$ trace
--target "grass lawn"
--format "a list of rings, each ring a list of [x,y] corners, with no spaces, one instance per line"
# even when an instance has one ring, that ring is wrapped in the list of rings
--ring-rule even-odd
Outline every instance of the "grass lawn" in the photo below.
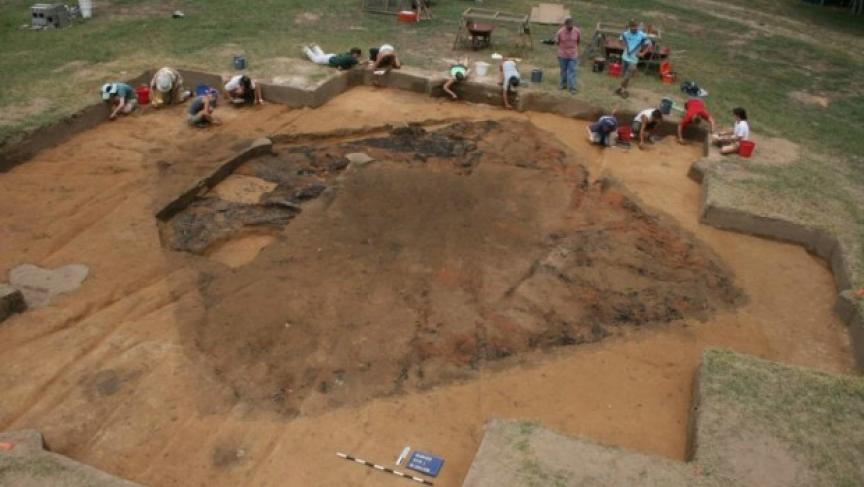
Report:
[[[757,166],[758,178],[744,183],[765,197],[786,199],[797,205],[824,205],[832,209],[827,217],[835,228],[843,227],[864,243],[864,129],[864,88],[860,82],[864,69],[864,17],[851,17],[844,11],[816,6],[797,0],[596,0],[566,2],[587,41],[598,21],[622,23],[633,17],[664,29],[664,43],[673,49],[673,67],[680,79],[693,79],[709,91],[708,106],[723,127],[732,123],[731,107],[747,107],[754,133],[789,139],[803,146],[800,159],[788,166]],[[314,79],[327,72],[301,60],[300,44],[315,40],[329,50],[342,51],[355,45],[364,49],[385,42],[395,43],[406,64],[443,71],[451,60],[463,54],[450,50],[462,11],[474,2],[442,0],[433,5],[434,20],[417,24],[398,24],[394,17],[361,13],[360,0],[98,0],[91,20],[61,30],[35,31],[20,28],[29,22],[29,0],[1,0],[0,5],[0,72],[4,72],[4,86],[0,93],[0,144],[13,142],[22,134],[97,101],[101,82],[132,77],[147,68],[170,65],[229,73],[233,54],[245,53],[251,75],[265,78],[298,74]],[[580,97],[601,106],[640,109],[670,94],[682,100],[676,86],[663,85],[653,77],[640,77],[633,82],[635,96],[625,102],[611,95],[617,80],[590,72],[590,63],[583,63],[579,71]],[[496,49],[524,57],[523,77],[531,66],[545,69],[544,89],[555,89],[557,80],[556,49],[538,42],[553,35],[554,26],[533,26],[534,50],[517,49],[501,29],[495,33]],[[527,13],[533,1],[499,0],[487,7]],[[186,18],[173,20],[169,14],[176,9],[184,10]],[[489,53],[471,53],[475,60]]]

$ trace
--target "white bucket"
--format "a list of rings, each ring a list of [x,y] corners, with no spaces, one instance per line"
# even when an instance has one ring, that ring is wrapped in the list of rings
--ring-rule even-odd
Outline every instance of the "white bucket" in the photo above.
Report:
[[[487,75],[488,69],[490,65],[487,63],[482,61],[479,61],[475,62],[475,72],[478,76],[482,77]]]
[[[79,6],[82,18],[92,18],[92,0],[79,0]]]

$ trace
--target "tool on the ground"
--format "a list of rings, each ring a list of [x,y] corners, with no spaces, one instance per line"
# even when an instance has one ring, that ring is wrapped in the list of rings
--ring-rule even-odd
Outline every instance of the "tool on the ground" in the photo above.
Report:
[[[410,446],[405,446],[401,453],[400,454],[397,458],[395,464],[400,467],[405,460],[410,452]]]
[[[433,477],[437,476],[444,462],[444,459],[424,452],[415,451],[411,456],[406,467],[412,469]]]
[[[403,478],[427,485],[434,485],[433,483],[425,479],[408,474],[379,465],[341,452],[337,452],[336,455],[344,459],[365,465],[371,468],[395,475]]]

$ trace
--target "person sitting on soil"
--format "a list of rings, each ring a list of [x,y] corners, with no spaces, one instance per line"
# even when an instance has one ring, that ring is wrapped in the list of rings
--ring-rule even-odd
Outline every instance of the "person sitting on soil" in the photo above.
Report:
[[[691,123],[696,125],[700,124],[702,119],[706,119],[710,125],[710,131],[713,133],[715,126],[714,120],[710,115],[705,108],[704,102],[698,98],[692,98],[685,103],[685,113],[681,121],[678,126],[677,133],[677,139],[680,144],[685,144],[683,133],[684,128]]]
[[[741,141],[749,140],[749,126],[746,109],[738,107],[731,110],[736,121],[732,131],[716,134],[712,138],[715,144],[721,146],[721,153],[726,154],[730,154],[738,152]]]
[[[499,66],[499,71],[501,76],[500,80],[502,88],[502,95],[504,107],[508,110],[513,108],[509,100],[509,95],[511,92],[515,93],[520,83],[521,78],[515,60],[505,56]]]
[[[135,91],[130,85],[120,82],[106,83],[102,86],[100,91],[102,100],[111,104],[112,110],[109,116],[109,120],[115,120],[119,114],[127,115],[133,111],[137,105],[137,97]]]
[[[468,67],[468,58],[464,58],[457,63],[451,66],[449,70],[449,77],[443,86],[443,90],[454,99],[459,99],[457,95],[452,89],[455,85],[464,81],[470,76],[471,71]]]
[[[589,140],[591,143],[608,147],[614,144],[615,134],[617,133],[618,123],[614,113],[611,115],[605,115],[600,117],[597,122],[591,124],[588,128],[588,132]]]
[[[632,123],[631,127],[633,135],[638,138],[638,146],[641,150],[646,141],[651,141],[651,137],[659,122],[661,122],[663,117],[662,113],[659,109],[653,108],[649,108],[637,114]]]
[[[637,69],[640,57],[646,54],[651,49],[653,45],[646,34],[639,28],[639,24],[632,19],[628,24],[629,29],[621,34],[620,39],[623,43],[622,64],[621,74],[622,80],[619,87],[614,92],[623,98],[629,97],[627,90],[630,81]]]
[[[236,75],[225,84],[224,89],[230,101],[236,104],[263,104],[260,85],[246,75]]]
[[[317,64],[335,67],[340,70],[346,70],[350,69],[359,63],[359,59],[362,54],[361,49],[356,47],[351,48],[349,52],[340,54],[330,54],[324,53],[320,46],[316,44],[313,44],[303,47],[303,51],[310,60]]]
[[[383,44],[376,52],[373,48],[373,61],[368,67],[377,75],[381,75],[385,74],[391,69],[401,69],[401,62],[394,47],[389,44]]]
[[[221,123],[213,114],[217,103],[218,95],[218,90],[211,88],[202,95],[194,98],[187,109],[187,120],[190,126],[199,127],[199,128],[206,127],[212,124],[217,124]]]
[[[187,99],[190,93],[183,90],[183,81],[182,77],[178,71],[169,67],[163,67],[156,72],[150,83],[150,91],[151,105],[158,108],[163,105],[169,105],[175,103],[181,103]]]

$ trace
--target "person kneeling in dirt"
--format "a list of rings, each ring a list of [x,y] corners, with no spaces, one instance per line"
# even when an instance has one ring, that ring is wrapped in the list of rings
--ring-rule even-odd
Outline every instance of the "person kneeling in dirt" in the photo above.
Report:
[[[588,127],[588,131],[589,141],[594,144],[605,146],[610,146],[614,144],[615,135],[618,127],[618,121],[614,114],[610,115],[605,115],[600,117],[598,121]]]
[[[187,120],[190,126],[199,127],[206,127],[212,124],[217,124],[221,123],[213,114],[217,103],[218,95],[218,91],[211,87],[206,93],[193,99],[187,110]]]
[[[499,66],[499,71],[501,76],[500,80],[502,88],[502,95],[504,107],[509,110],[513,108],[509,100],[509,93],[516,93],[517,88],[520,84],[520,77],[515,60],[505,56]]]
[[[163,105],[168,105],[176,103],[181,103],[189,97],[190,93],[183,90],[183,81],[182,77],[178,71],[169,67],[164,67],[157,71],[150,83],[150,91],[151,105],[158,108]]]
[[[471,71],[468,67],[468,59],[464,58],[458,63],[451,66],[449,70],[449,77],[443,86],[443,90],[454,99],[458,99],[457,94],[452,89],[455,85],[464,81],[470,76]]]
[[[684,128],[691,123],[696,125],[700,124],[702,119],[706,119],[710,125],[710,131],[713,133],[715,126],[714,120],[705,108],[704,102],[700,99],[696,98],[692,98],[685,103],[685,114],[678,126],[677,133],[677,139],[680,144],[685,144],[683,133]]]
[[[362,53],[361,49],[356,47],[351,48],[349,52],[340,54],[330,54],[324,53],[320,46],[316,44],[313,44],[303,47],[303,51],[310,60],[317,64],[335,67],[340,70],[347,70],[358,64]]]
[[[732,132],[726,132],[713,135],[713,142],[721,147],[721,153],[725,154],[729,154],[738,152],[741,141],[749,140],[749,124],[747,120],[747,114],[745,108],[737,107],[732,112],[736,120]]]
[[[112,110],[109,116],[109,120],[115,120],[119,114],[129,114],[137,107],[137,98],[135,92],[132,87],[125,83],[119,82],[103,84],[100,91],[103,102],[110,102]]]
[[[638,137],[638,146],[641,150],[646,140],[650,142],[652,134],[657,126],[662,120],[662,112],[658,109],[646,109],[637,114],[631,125],[632,132],[635,137]]]
[[[224,89],[231,103],[240,104],[259,104],[263,103],[260,86],[252,79],[245,75],[236,75],[225,84]]]

